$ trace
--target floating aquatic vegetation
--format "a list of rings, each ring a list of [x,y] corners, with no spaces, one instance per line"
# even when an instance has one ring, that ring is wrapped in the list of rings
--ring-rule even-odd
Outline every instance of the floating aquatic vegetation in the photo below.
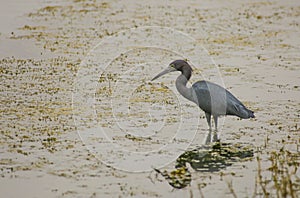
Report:
[[[186,152],[179,156],[176,162],[176,166],[174,167],[179,167],[186,166],[186,163],[189,163],[193,169],[197,171],[208,172],[215,172],[232,165],[234,162],[251,158],[253,157],[253,148],[240,144],[233,144],[217,142],[211,145],[205,145],[195,149]]]
[[[210,145],[204,145],[194,149],[185,152],[177,158],[175,168],[176,169],[170,172],[166,171],[162,171],[155,169],[154,170],[163,176],[167,180],[169,184],[175,188],[183,188],[190,184],[191,180],[191,174],[187,167],[188,162],[194,170],[204,172],[216,172],[229,166],[238,161],[250,159],[254,156],[254,152],[252,147],[248,145],[224,143],[217,142]]]
[[[278,151],[272,151],[268,160],[271,162],[271,166],[266,170],[271,173],[271,175],[265,176],[263,172],[262,173],[261,161],[260,157],[257,157],[258,166],[257,181],[258,187],[255,191],[255,195],[262,195],[265,197],[276,195],[276,197],[293,197],[291,198],[298,197],[300,190],[300,178],[299,176],[300,156],[299,152],[291,152],[285,149],[286,148],[282,148]]]
[[[161,174],[168,182],[172,187],[177,188],[179,189],[184,188],[190,184],[191,182],[191,174],[187,167],[181,167],[169,172],[165,170],[162,172],[159,170],[158,169],[154,169],[157,173]]]

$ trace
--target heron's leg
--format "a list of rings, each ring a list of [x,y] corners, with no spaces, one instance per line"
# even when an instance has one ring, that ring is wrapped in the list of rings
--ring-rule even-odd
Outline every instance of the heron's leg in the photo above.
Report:
[[[213,136],[213,142],[217,142],[219,140],[217,132],[218,132],[218,127],[217,129],[218,125],[218,116],[213,116],[215,125],[215,130]]]
[[[205,113],[206,118],[209,126],[209,130],[211,131],[211,114],[207,113]]]
[[[218,131],[218,116],[213,116],[215,125],[215,131]]]

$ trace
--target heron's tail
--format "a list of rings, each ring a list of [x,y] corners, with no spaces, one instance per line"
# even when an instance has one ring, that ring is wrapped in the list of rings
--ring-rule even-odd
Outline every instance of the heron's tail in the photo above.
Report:
[[[255,118],[254,112],[248,109],[247,108],[248,112],[248,117],[251,118]]]
[[[242,104],[236,104],[232,110],[233,111],[232,115],[235,115],[241,118],[246,119],[251,118],[255,118],[254,112],[248,109]]]

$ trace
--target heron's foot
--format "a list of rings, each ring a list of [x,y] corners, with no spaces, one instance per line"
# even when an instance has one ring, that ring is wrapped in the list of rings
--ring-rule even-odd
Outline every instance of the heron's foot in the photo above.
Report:
[[[204,143],[208,144],[216,142],[219,142],[220,140],[218,134],[218,130],[216,127],[215,130],[212,130],[211,126],[209,129],[208,135],[207,133],[206,142]]]
[[[213,134],[213,139],[212,137],[213,141],[213,142],[217,142],[221,140],[219,139],[217,131],[216,130]]]
[[[211,144],[212,140],[211,142],[211,136],[207,136],[206,140],[205,145],[207,145]]]

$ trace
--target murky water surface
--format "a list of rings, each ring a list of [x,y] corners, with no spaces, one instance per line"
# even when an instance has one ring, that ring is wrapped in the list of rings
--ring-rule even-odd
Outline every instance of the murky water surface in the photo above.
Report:
[[[5,12],[12,23],[3,23],[0,35],[1,112],[0,155],[0,192],[7,197],[38,197],[42,194],[47,197],[124,197],[128,196],[145,197],[221,197],[300,196],[299,148],[300,98],[299,36],[300,6],[299,1],[274,1],[270,2],[254,1],[160,1],[107,1],[66,0],[25,4],[22,13],[18,5],[13,12]],[[235,117],[220,118],[219,141],[207,145],[208,129],[204,114],[199,108],[179,95],[175,87],[176,71],[155,81],[149,81],[174,59],[188,59],[194,69],[191,84],[201,79],[213,81],[227,88],[248,107],[255,111],[256,119],[242,120]]]

